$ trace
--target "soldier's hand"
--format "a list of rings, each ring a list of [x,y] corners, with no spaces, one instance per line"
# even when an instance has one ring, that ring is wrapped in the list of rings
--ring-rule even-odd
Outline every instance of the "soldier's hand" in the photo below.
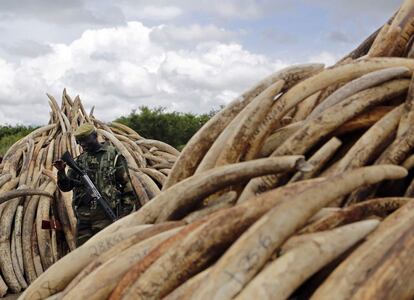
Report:
[[[64,171],[66,166],[66,164],[61,160],[57,160],[53,162],[53,166],[59,171]]]

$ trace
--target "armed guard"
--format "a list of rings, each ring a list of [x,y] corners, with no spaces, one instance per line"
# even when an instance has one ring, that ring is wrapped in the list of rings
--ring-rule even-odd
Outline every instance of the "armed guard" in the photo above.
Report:
[[[83,153],[74,159],[78,166],[86,173],[117,217],[121,217],[126,215],[135,210],[138,202],[130,180],[127,164],[125,158],[118,152],[116,148],[106,143],[99,143],[97,137],[97,133],[93,125],[89,124],[84,124],[77,129],[74,134],[77,142],[83,148]],[[73,190],[73,200],[72,205],[77,218],[77,246],[80,246],[96,233],[112,223],[102,206],[94,199],[89,194],[87,188],[82,182],[79,174],[70,168],[66,175],[65,168],[65,164],[62,160],[54,161],[54,165],[58,170],[58,185],[61,190],[65,192]]]

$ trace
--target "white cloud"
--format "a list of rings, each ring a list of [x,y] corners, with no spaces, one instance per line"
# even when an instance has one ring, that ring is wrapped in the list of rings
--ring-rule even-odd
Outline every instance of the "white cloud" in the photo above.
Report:
[[[153,0],[149,7],[146,1],[133,0],[133,1],[123,0],[118,4],[125,16],[129,19],[136,17],[146,20],[152,19],[159,20],[165,14],[164,20],[171,19],[181,16],[191,17],[194,16],[207,15],[214,18],[233,19],[241,19],[245,20],[258,18],[269,12],[276,10],[276,8],[284,8],[291,5],[285,1],[252,0],[211,0],[207,1],[179,0],[172,1],[170,0]]]
[[[385,13],[390,16],[391,16],[396,9],[401,5],[403,1],[399,0],[363,0],[365,1],[357,0],[334,0],[330,1],[320,0],[314,0],[314,3],[317,3],[324,7],[333,10],[331,11],[338,15],[341,14],[348,14],[348,16],[353,14],[357,11],[363,11],[369,14]]]
[[[212,4],[211,7],[216,9],[215,13],[222,16],[226,17],[247,18],[255,18],[260,16],[263,12],[260,5],[254,1],[217,1],[220,2],[215,4],[217,5]]]
[[[181,15],[182,14],[182,10],[178,7],[174,6],[143,6],[138,15],[141,19],[145,19],[163,21],[173,19]]]
[[[309,58],[309,62],[316,63],[324,63],[326,67],[327,66],[330,66],[336,63],[341,57],[340,57],[336,54],[335,54],[328,52],[324,51],[320,53]]]
[[[211,25],[202,26],[198,24],[194,24],[185,27],[172,25],[162,25],[154,28],[151,32],[150,37],[154,43],[162,45],[166,47],[172,47],[179,48],[190,47],[200,43],[216,41],[227,42],[232,40],[239,35],[239,33],[233,32]]]
[[[197,112],[206,112],[227,103],[237,95],[270,73],[285,66],[281,61],[270,61],[267,57],[249,52],[237,43],[229,41],[230,33],[213,26],[191,26],[187,28],[182,27],[174,34],[167,26],[147,27],[138,22],[131,22],[124,26],[85,31],[80,38],[69,44],[51,44],[49,53],[35,57],[28,57],[17,63],[12,63],[0,58],[0,123],[46,124],[49,110],[45,93],[50,93],[59,99],[63,88],[67,88],[69,94],[73,96],[79,94],[88,110],[95,104],[95,115],[105,121],[109,121],[143,105],[152,106],[164,106],[172,110]],[[178,46],[187,36],[195,36],[199,34],[204,37],[189,45]],[[172,43],[167,44],[154,37],[162,31]]]

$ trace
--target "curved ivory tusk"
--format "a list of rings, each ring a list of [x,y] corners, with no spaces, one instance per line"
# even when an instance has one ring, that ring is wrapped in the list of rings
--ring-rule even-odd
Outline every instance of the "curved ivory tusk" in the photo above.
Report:
[[[0,177],[0,188],[7,182],[12,179],[12,175],[7,173],[3,174]]]
[[[197,202],[197,200],[202,199],[213,191],[216,191],[223,187],[236,183],[241,182],[256,176],[261,176],[261,174],[266,174],[294,170],[301,167],[303,160],[303,156],[274,157],[274,161],[270,158],[261,159],[219,167],[196,175],[201,178],[195,184],[194,180],[187,180],[187,183],[193,182],[192,186],[184,189],[174,188],[164,191],[165,196],[185,193],[186,196],[176,197],[175,199],[170,196],[168,200],[161,207],[155,222],[160,222],[172,219],[178,214],[182,214],[182,210],[188,207],[194,206]],[[190,188],[195,192],[191,198]]]
[[[51,203],[51,199],[45,196],[41,196],[38,202],[37,212],[36,219],[36,228],[38,243],[39,251],[42,264],[44,270],[48,269],[53,263],[52,249],[51,236],[49,230],[42,230],[42,224],[43,220],[50,220],[49,215]],[[45,191],[53,195],[57,187],[55,183],[52,181],[45,187]]]
[[[62,300],[77,299],[89,299],[93,300],[104,299],[108,297],[118,281],[127,271],[131,265],[142,259],[153,249],[158,245],[179,231],[181,228],[175,228],[163,232],[136,244],[123,251],[123,252],[109,260],[95,270],[76,285],[73,289],[63,296]]]
[[[295,108],[295,111],[292,118],[292,122],[296,122],[301,121],[307,118],[317,104],[318,102],[319,96],[321,95],[321,91],[319,91],[309,96],[298,104]]]
[[[188,280],[173,291],[165,297],[164,296],[163,300],[191,300],[194,293],[197,289],[200,284],[206,279],[209,273],[210,269],[211,268],[207,268],[207,269],[199,273]],[[115,299],[109,299],[112,300],[117,300]]]
[[[80,247],[69,253],[54,264],[45,272],[43,273],[33,282],[29,286],[20,297],[20,299],[43,299],[63,290],[67,285],[90,261],[106,251],[115,244],[142,230],[148,227],[146,224],[144,227],[140,226],[126,228],[115,233],[89,240]]]
[[[86,266],[82,270],[66,287],[62,294],[63,295],[67,294],[71,290],[84,278],[97,268],[120,253],[132,246],[138,243],[154,236],[165,231],[184,225],[184,222],[165,222],[165,223],[154,225],[147,225],[147,227],[142,230],[137,232],[124,240],[116,244],[103,253],[93,260]]]
[[[290,180],[289,182],[294,182],[302,180],[309,179],[317,175],[319,172],[332,157],[338,149],[342,144],[341,140],[335,137],[333,137],[327,142],[306,161],[313,167],[310,171],[306,172],[300,171],[295,174]]]
[[[356,93],[361,91],[383,83],[387,81],[391,80],[395,78],[406,77],[412,75],[409,69],[405,67],[393,67],[384,69],[371,72],[364,75],[346,84],[337,90],[316,107],[308,117],[309,120],[315,118],[328,108],[340,102],[350,96]]]
[[[338,266],[320,286],[313,295],[311,299],[332,299],[332,291],[335,291],[335,299],[342,300],[347,299],[351,299],[359,287],[375,272],[384,270],[380,267],[385,260],[384,267],[390,266],[387,262],[387,257],[392,259],[395,252],[393,247],[404,247],[405,243],[399,241],[404,239],[408,232],[413,233],[412,229],[414,225],[414,201],[409,201],[408,203],[386,218],[379,226],[376,231],[371,234],[369,238]],[[396,282],[391,282],[391,286],[386,285],[390,292],[394,290],[393,284],[395,288],[399,288]],[[400,288],[401,292],[408,291],[407,286]],[[410,263],[403,268],[412,268]],[[404,299],[399,297],[398,297],[395,299]],[[398,276],[399,272],[394,275]],[[382,287],[379,291],[383,291]],[[405,282],[399,281],[403,284]]]
[[[213,169],[203,173],[190,177],[167,190],[160,193],[160,194],[145,205],[138,211],[131,214],[121,219],[107,227],[91,238],[91,240],[109,233],[114,232],[120,228],[155,222],[160,214],[160,212],[168,202],[175,203],[173,207],[169,205],[170,209],[176,207],[175,205],[179,203],[194,203],[199,200],[203,199],[207,195],[213,193],[221,188],[231,184],[232,180],[238,177],[235,171],[239,172],[241,166],[255,165],[257,162],[246,162]],[[273,166],[268,163],[273,160],[268,160],[265,168],[275,168],[279,169],[281,161],[285,161],[285,167],[294,168],[297,164],[303,160],[301,156],[293,156],[289,158],[276,158],[273,162]],[[232,174],[232,176],[222,176],[225,174]],[[264,160],[258,162],[262,165]]]
[[[32,253],[32,245],[31,245],[33,226],[35,218],[38,202],[41,195],[35,195],[29,199],[27,199],[28,203],[23,217],[22,236],[23,264],[27,280],[31,284],[37,277],[34,260]],[[45,188],[48,182],[44,182],[40,187],[41,191]]]
[[[219,210],[233,206],[237,199],[237,193],[234,191],[230,191],[220,196],[211,204],[205,207],[195,211],[186,216],[183,220],[188,223],[192,223],[196,220],[211,214]]]
[[[21,228],[23,213],[23,206],[19,205],[17,208],[15,213],[14,228],[12,232],[12,236],[10,237],[11,241],[11,252],[12,264],[14,272],[19,283],[22,288],[23,289],[27,288],[27,283],[23,275],[23,265],[22,256],[21,233]]]
[[[284,80],[279,80],[268,87],[250,102],[229,124],[218,137],[199,164],[195,173],[203,172],[214,167],[237,162],[244,153],[243,149],[246,148],[246,144],[252,135],[259,122],[264,118],[272,104],[274,98],[282,89],[285,84]]]
[[[414,127],[410,127],[402,136],[396,138],[391,145],[388,146],[388,147],[375,162],[376,165],[385,164],[393,164],[398,165],[403,162],[414,148]],[[359,201],[369,196],[373,196],[378,188],[378,184],[370,187],[363,187],[356,191],[351,194],[347,200],[347,203],[354,203]]]
[[[347,170],[365,165],[372,156],[377,148],[381,145],[388,136],[396,130],[403,110],[402,105],[400,105],[386,115],[369,129],[362,136],[352,147],[340,161],[335,169],[335,173],[340,173]]]
[[[307,279],[328,264],[371,232],[378,226],[379,221],[375,220],[367,220],[343,226],[333,230],[319,233],[300,245],[290,250],[272,262],[254,278],[247,285],[235,299],[238,300],[261,299],[287,299],[293,292],[298,287]]]
[[[22,189],[20,190],[15,190],[0,194],[0,203],[2,203],[9,200],[20,197],[32,195],[39,195],[46,196],[53,199],[53,195],[47,191],[35,189]]]
[[[414,8],[414,4],[409,0],[403,2],[397,13],[389,25],[384,27],[378,35],[373,44],[368,54],[371,56],[399,56],[403,55],[405,48],[411,37],[414,31],[413,24],[412,26],[414,15],[413,17],[412,11]]]
[[[117,122],[111,122],[111,124],[110,125],[114,127],[124,131],[125,133],[133,135],[136,139],[142,139],[142,137],[135,131],[129,127],[121,123]]]
[[[152,265],[150,269],[140,277],[132,287],[128,293],[129,297],[160,297],[166,294],[179,285],[185,280],[201,270],[209,260],[217,254],[213,249],[222,249],[223,245],[226,245],[236,238],[241,232],[273,206],[279,204],[279,197],[286,197],[295,193],[303,190],[316,182],[319,182],[324,179],[321,179],[292,184],[277,190],[272,194],[273,198],[266,195],[252,199],[232,208],[220,211],[187,226],[186,229],[192,231],[181,242],[166,250],[161,251],[164,255]],[[198,227],[193,231],[194,226]],[[202,241],[199,236],[203,236]],[[182,233],[185,233],[184,228]]]
[[[62,117],[62,114],[61,114],[57,103],[53,96],[47,93],[46,94],[49,99],[49,104],[51,108],[54,115],[58,117],[59,122],[62,133],[66,133],[67,131],[66,125]]]
[[[179,156],[180,154],[180,152],[173,147],[161,141],[150,139],[144,139],[136,141],[136,144],[140,145],[143,144],[155,147],[161,150],[171,154],[175,156]]]
[[[407,203],[411,198],[399,197],[390,197],[388,198],[380,198],[368,200],[339,210],[328,215],[302,229],[300,232],[301,234],[317,232],[318,231],[328,230],[340,225],[346,224],[352,222],[358,221],[373,215],[384,217],[398,209]]]
[[[110,297],[111,300],[122,299],[126,298],[137,293],[140,294],[140,291],[136,289],[136,285],[135,283],[140,276],[149,268],[167,251],[171,248],[181,243],[183,239],[193,231],[205,223],[205,220],[201,220],[183,228],[178,232],[166,240],[161,243],[146,255],[144,258],[137,262],[129,269],[118,283],[112,293]]]
[[[364,112],[350,120],[331,134],[340,136],[345,134],[363,129],[366,130],[372,126],[388,113],[393,110],[396,106],[376,106],[366,112]]]
[[[138,170],[146,174],[151,177],[151,178],[157,182],[162,186],[165,181],[167,177],[166,175],[155,169],[149,168],[140,168]]]
[[[10,241],[12,230],[13,220],[17,206],[19,205],[20,199],[14,199],[8,202],[7,205],[3,211],[0,221],[0,263],[2,274],[6,283],[10,290],[14,293],[20,292],[22,288],[13,269],[12,259],[11,254],[11,245]]]
[[[257,134],[255,138],[255,143],[260,149],[264,140],[275,128],[279,123],[283,116],[299,103],[316,92],[335,84],[342,82],[351,80],[372,71],[393,67],[408,67],[412,73],[414,66],[414,61],[409,59],[399,58],[371,58],[355,61],[350,63],[338,65],[324,70],[311,77],[300,82],[291,88],[276,101],[266,117],[256,130]]]
[[[363,185],[373,184],[386,179],[395,179],[404,177],[408,174],[404,168],[390,165],[382,165],[362,168],[354,170],[332,177],[290,197],[289,201],[282,202],[262,217],[242,235],[218,261],[212,269],[210,279],[204,282],[194,296],[209,299],[230,299],[238,293],[264,265],[274,251],[278,247],[290,236],[304,225],[309,218],[333,200]],[[255,259],[248,260],[254,254]],[[242,265],[240,261],[247,261]]]
[[[292,123],[288,125],[278,129],[271,135],[266,139],[260,152],[260,157],[265,157],[269,156],[281,145],[289,138],[299,130],[304,125],[303,121],[297,121],[299,122]]]
[[[405,92],[408,87],[409,82],[404,79],[393,80],[380,86],[365,90],[350,97],[334,106],[327,109],[324,114],[317,118],[308,120],[302,125],[300,129],[296,132],[271,154],[272,156],[289,155],[295,154],[298,155],[305,154],[312,146],[341,125],[366,109]],[[270,175],[262,177],[256,178],[250,181],[244,189],[240,197],[242,198],[249,197],[256,193],[265,191],[279,183],[280,179],[280,175]]]
[[[50,125],[45,126],[37,129],[32,132],[25,137],[20,140],[12,146],[10,147],[6,153],[3,158],[6,161],[9,157],[9,156],[13,155],[21,145],[23,145],[30,139],[32,139],[43,134],[44,133],[56,127],[58,125],[54,124],[50,124]]]
[[[412,250],[414,246],[414,232],[411,228],[404,231],[398,232],[399,238],[393,245],[375,268],[370,272],[370,276],[356,289],[350,299],[408,299],[412,298],[414,294],[413,269],[413,261]]]
[[[312,75],[323,69],[323,65],[319,64],[309,64],[290,67],[275,73],[266,78],[237,98],[231,103],[212,118],[195,134],[185,146],[173,167],[167,181],[164,186],[163,191],[176,183],[192,175],[195,171],[198,165],[215,140],[223,130],[240,111],[254,98],[275,81],[282,79],[291,86],[299,81]]]

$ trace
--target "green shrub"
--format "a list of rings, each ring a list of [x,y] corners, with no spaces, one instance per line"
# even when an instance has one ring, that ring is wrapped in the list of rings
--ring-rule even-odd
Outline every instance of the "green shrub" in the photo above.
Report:
[[[154,108],[149,108],[145,106],[139,108],[139,111],[133,110],[128,116],[120,117],[116,121],[124,124],[130,127],[136,131],[142,136],[149,139],[153,139],[165,142],[179,150],[181,150],[192,136],[218,111],[214,110],[206,114],[202,114],[198,115],[190,113],[172,112],[166,112],[166,109],[162,107]],[[0,157],[6,153],[7,149],[20,139],[25,136],[38,127],[29,127],[20,125],[14,126],[7,125],[5,126],[0,126]]]
[[[150,108],[144,106],[139,108],[139,113],[135,110],[131,112],[129,116],[119,118],[116,121],[124,124],[135,130],[142,136],[149,139],[154,139],[165,142],[181,150],[187,142],[217,111],[212,111],[207,114],[196,115],[191,113],[170,112],[166,112],[164,107]]]
[[[20,139],[22,138],[37,128],[35,127],[34,127],[19,125],[12,127],[11,125],[7,125],[5,126],[0,126],[0,156],[3,156],[7,151],[10,146],[11,146]]]

